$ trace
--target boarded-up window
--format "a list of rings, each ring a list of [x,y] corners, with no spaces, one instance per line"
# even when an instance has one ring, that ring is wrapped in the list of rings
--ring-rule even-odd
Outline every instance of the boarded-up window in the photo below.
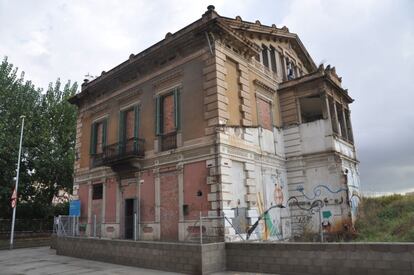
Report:
[[[273,125],[272,119],[271,104],[270,102],[258,97],[257,100],[258,119],[259,123],[260,126],[266,129],[272,130],[272,123]]]
[[[163,135],[173,133],[179,130],[181,122],[180,107],[180,96],[181,92],[179,88],[174,88],[171,92],[156,97],[155,107],[156,111],[155,116],[155,125],[156,135]]]
[[[125,111],[125,122],[126,130],[125,128],[126,138],[128,140],[134,138],[135,122],[135,116],[134,111],[135,110],[131,109],[127,111]]]
[[[96,153],[99,154],[103,152],[102,144],[102,140],[103,132],[102,134],[103,127],[102,123],[98,123],[97,128],[97,140],[96,149]]]
[[[241,120],[242,116],[240,109],[241,102],[240,97],[240,82],[239,84],[240,73],[237,62],[231,59],[226,59],[226,64],[225,62],[227,72],[226,76],[227,90],[227,95],[229,103],[228,105],[229,117],[227,124],[230,125],[240,125]]]
[[[173,94],[169,94],[169,95],[163,97],[163,114],[162,118],[163,124],[163,133],[166,134],[170,133],[175,131],[175,126],[174,99]]]
[[[170,92],[156,97],[156,114],[155,123],[156,135],[160,136],[161,147],[161,151],[173,149],[177,147],[177,132],[180,128],[180,122],[181,118],[180,113],[180,88],[175,88]]]
[[[103,151],[103,149],[106,144],[106,133],[107,121],[105,118],[105,120],[93,123],[91,127],[91,133],[90,150],[90,154],[94,155],[95,154],[101,154]]]

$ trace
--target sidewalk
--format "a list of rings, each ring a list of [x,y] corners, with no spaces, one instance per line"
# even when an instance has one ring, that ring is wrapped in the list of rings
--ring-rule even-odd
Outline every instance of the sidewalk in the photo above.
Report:
[[[47,275],[56,274],[60,275],[79,274],[97,275],[103,274],[107,275],[122,274],[141,275],[150,274],[160,274],[171,275],[180,274],[169,272],[132,267],[112,264],[69,257],[56,255],[55,250],[53,250],[48,247],[38,247],[36,248],[28,248],[9,250],[0,250],[0,274],[3,275]],[[250,273],[230,272],[224,272],[220,273],[215,273],[215,275],[233,274],[235,275],[248,274]]]

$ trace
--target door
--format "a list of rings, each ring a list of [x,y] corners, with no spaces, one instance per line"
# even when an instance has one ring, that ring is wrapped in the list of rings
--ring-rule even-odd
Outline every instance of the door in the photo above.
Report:
[[[174,173],[167,173],[161,174],[160,181],[160,189],[161,193],[160,200],[160,211],[161,233],[161,240],[172,241],[178,240],[178,229],[179,211],[178,188],[178,184],[177,175]]]
[[[126,199],[125,202],[125,227],[124,225],[125,233],[125,239],[133,239],[134,237],[134,214],[136,214],[136,199]]]

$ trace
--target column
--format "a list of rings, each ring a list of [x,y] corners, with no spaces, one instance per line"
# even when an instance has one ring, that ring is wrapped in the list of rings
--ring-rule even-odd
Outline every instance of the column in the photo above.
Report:
[[[342,130],[340,126],[338,117],[338,113],[335,100],[333,98],[333,103],[335,114],[335,121],[337,126],[338,132],[339,135],[342,136]]]

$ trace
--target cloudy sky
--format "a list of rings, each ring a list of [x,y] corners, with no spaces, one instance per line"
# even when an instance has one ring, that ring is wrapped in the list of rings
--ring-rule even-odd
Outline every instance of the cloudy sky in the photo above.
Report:
[[[44,87],[59,77],[64,81],[69,80],[81,82],[86,74],[98,75],[127,59],[131,53],[138,53],[163,38],[167,32],[174,32],[199,18],[209,4],[214,4],[219,14],[230,17],[241,16],[243,20],[254,21],[258,19],[264,24],[281,26],[286,25],[291,31],[298,34],[317,64],[322,62],[336,66],[338,74],[343,77],[343,84],[355,100],[352,106],[352,119],[360,163],[360,170],[363,190],[383,192],[404,191],[414,188],[414,11],[414,1],[345,0],[341,1],[327,0],[245,1],[241,0],[203,1],[164,0],[160,1],[130,1],[98,0],[94,1],[74,0],[70,1],[48,0],[40,1],[0,0],[0,57],[8,56],[10,61],[26,73],[26,78],[32,80],[38,86]]]

